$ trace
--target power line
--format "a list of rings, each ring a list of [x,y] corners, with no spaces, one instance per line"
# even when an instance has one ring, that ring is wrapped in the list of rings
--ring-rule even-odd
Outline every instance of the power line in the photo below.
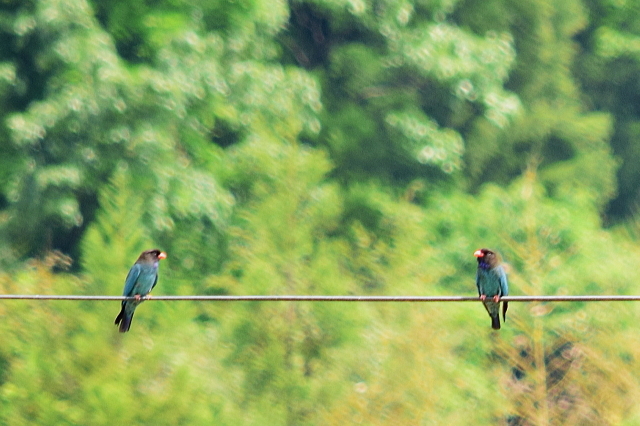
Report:
[[[344,295],[215,295],[160,296],[143,297],[143,300],[160,301],[211,301],[216,302],[251,301],[280,301],[303,302],[478,302],[479,298],[475,296],[368,296]],[[640,301],[640,295],[575,295],[553,296],[508,296],[501,298],[502,301],[515,302],[588,302]],[[0,294],[0,300],[72,300],[111,301],[134,300],[133,297],[98,295],[18,295]]]

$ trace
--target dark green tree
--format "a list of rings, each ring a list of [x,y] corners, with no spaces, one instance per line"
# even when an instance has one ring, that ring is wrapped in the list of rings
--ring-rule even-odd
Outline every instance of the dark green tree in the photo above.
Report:
[[[637,16],[637,6],[632,2],[612,2],[588,0],[584,2],[589,19],[587,24],[577,36],[580,46],[579,54],[573,64],[572,69],[583,87],[586,104],[593,110],[609,112],[615,118],[611,140],[611,148],[619,160],[620,166],[617,174],[618,190],[616,196],[611,202],[607,212],[615,222],[635,214],[640,198],[637,183],[640,172],[637,159],[640,154],[640,146],[637,141],[640,134],[640,112],[638,108],[639,91],[636,77],[639,62],[640,22]]]
[[[337,166],[336,174],[343,179],[363,180],[377,178],[405,181],[418,177],[441,178],[462,169],[468,131],[478,119],[499,133],[519,111],[519,99],[503,88],[515,56],[512,37],[506,32],[477,35],[451,22],[448,18],[455,2],[406,2],[384,1],[373,4],[365,2],[336,2],[319,0],[293,2],[290,27],[281,37],[288,59],[316,73],[322,85],[322,97],[325,110],[322,119],[324,126],[316,142],[328,149]]]

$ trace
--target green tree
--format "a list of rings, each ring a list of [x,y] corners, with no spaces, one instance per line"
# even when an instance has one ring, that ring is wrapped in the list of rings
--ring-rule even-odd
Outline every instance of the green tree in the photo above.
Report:
[[[590,0],[584,2],[590,18],[588,24],[578,35],[577,39],[580,44],[580,53],[573,64],[572,70],[578,78],[584,90],[589,107],[596,110],[609,112],[614,118],[614,126],[611,138],[611,148],[620,161],[620,167],[617,174],[618,190],[616,196],[609,205],[608,214],[616,221],[626,218],[635,213],[640,197],[636,184],[640,173],[637,164],[640,147],[637,142],[640,127],[639,114],[637,107],[638,92],[635,75],[638,69],[638,45],[640,41],[640,22],[637,17],[637,6],[632,2],[614,2]]]
[[[224,401],[210,392],[215,385],[208,377],[212,367],[202,356],[206,347],[201,331],[188,317],[189,310],[175,305],[163,310],[161,304],[149,302],[139,310],[134,330],[126,335],[119,334],[112,321],[119,307],[114,302],[52,302],[16,301],[1,307],[4,320],[0,325],[4,342],[0,351],[2,378],[0,385],[0,423],[13,425],[42,424],[69,424],[104,425],[120,423],[171,425],[180,423],[197,424],[212,424],[223,420],[219,414]],[[50,273],[51,262],[32,261],[28,270],[1,277],[0,290],[4,293],[77,293],[88,287],[84,281],[69,274]],[[150,332],[143,331],[152,316],[158,325]],[[126,274],[126,268],[121,268],[118,275]]]
[[[485,2],[466,1],[459,4],[454,15],[461,26],[472,28],[474,32],[482,34],[494,31],[507,31],[512,35],[517,61],[505,86],[517,94],[522,104],[522,113],[506,133],[497,134],[479,121],[468,134],[466,166],[473,188],[488,180],[507,182],[521,173],[532,155],[540,159],[539,175],[552,196],[562,197],[583,185],[593,188],[593,201],[603,210],[615,193],[616,185],[614,171],[617,166],[608,143],[611,134],[612,120],[608,114],[590,110],[586,104],[580,83],[572,73],[572,65],[576,59],[577,45],[574,38],[586,27],[588,15],[581,1],[575,0],[559,3],[543,0],[524,3],[516,1],[501,2],[497,1]]]
[[[5,122],[9,139],[5,141],[13,166],[3,169],[2,195],[8,219],[2,226],[21,257],[51,247],[77,254],[77,241],[96,210],[96,193],[122,161],[128,165],[152,232],[178,252],[189,238],[207,229],[214,236],[224,225],[234,202],[231,195],[218,185],[219,173],[224,173],[224,146],[270,131],[283,135],[297,135],[300,131],[315,132],[320,128],[316,115],[320,107],[318,90],[306,73],[279,65],[275,60],[276,45],[272,37],[286,19],[286,7],[256,3],[248,11],[235,6],[206,8],[170,2],[149,10],[143,6],[144,17],[132,13],[118,26],[115,18],[126,11],[125,3],[113,3],[110,8],[100,7],[97,20],[90,4],[82,0],[35,2],[13,9],[10,43],[18,52],[6,51],[6,80],[11,83],[10,72],[19,57],[33,60],[40,94],[24,98],[24,107],[11,112]],[[208,249],[218,243],[220,238],[202,240],[199,246],[187,253],[202,272],[211,271],[220,265],[218,255],[209,256]],[[181,242],[171,238],[190,229],[195,231]],[[142,55],[143,61],[121,54],[132,49]],[[128,37],[139,45],[137,49],[122,47]],[[27,79],[21,68],[17,68],[15,80]],[[220,27],[213,25],[215,19],[228,22]]]
[[[462,168],[467,130],[479,119],[499,131],[519,112],[519,100],[503,87],[515,56],[511,36],[505,32],[477,35],[446,20],[456,2],[405,2],[385,1],[376,3],[320,0],[292,2],[291,28],[280,37],[288,52],[288,59],[316,72],[322,84],[325,109],[322,120],[325,125],[316,142],[328,149],[337,167],[337,174],[344,179],[366,180],[372,177],[405,181],[417,177],[441,178]]]
[[[471,269],[471,240],[481,240],[484,246],[499,248],[508,262],[511,294],[626,294],[634,292],[635,270],[626,267],[637,255],[637,250],[631,242],[601,229],[598,211],[588,187],[577,189],[572,196],[560,201],[549,194],[533,166],[522,177],[507,188],[487,185],[476,198],[454,196],[436,200],[438,208],[431,207],[429,217],[436,229],[446,230],[433,242],[444,252],[467,252],[467,270]],[[502,418],[514,424],[543,425],[564,423],[613,424],[635,412],[633,399],[625,396],[634,394],[635,382],[629,379],[629,351],[636,351],[624,343],[629,326],[637,315],[630,305],[528,303],[511,305],[505,329],[491,337],[492,348],[488,355],[495,369],[494,377],[501,385],[505,400],[502,409],[494,412],[495,418]],[[487,328],[488,323],[485,315],[478,315]],[[451,273],[457,277],[463,270],[456,270]],[[612,339],[621,343],[612,347]],[[594,378],[598,379],[598,386],[593,386]]]
[[[330,169],[326,157],[316,150],[290,142],[260,139],[239,144],[230,151],[233,173],[228,177],[229,184],[240,200],[229,235],[229,257],[222,275],[210,281],[213,288],[222,287],[233,293],[252,294],[333,294],[354,288],[355,282],[341,267],[341,246],[329,236],[338,228],[342,208],[338,186],[322,182]],[[363,318],[358,307],[346,311],[339,305],[321,304],[251,303],[216,314],[213,307],[209,316],[225,317],[225,340],[233,347],[226,361],[230,368],[239,368],[242,373],[242,391],[237,401],[238,408],[250,414],[243,424],[309,424],[318,403],[332,402],[331,387],[336,385],[335,380],[327,380],[326,372],[330,370],[330,353],[342,345],[352,345],[358,340],[354,333]]]
[[[0,245],[0,258],[14,269],[0,273],[0,293],[120,294],[126,272],[141,250],[155,246],[167,251],[156,294],[475,294],[473,250],[483,246],[495,248],[507,259],[512,294],[627,294],[635,292],[638,224],[604,230],[600,218],[614,193],[617,162],[611,153],[623,154],[620,197],[628,208],[633,202],[633,91],[616,83],[632,79],[636,52],[633,6],[596,1],[378,1],[215,2],[206,4],[178,1],[133,2],[33,1],[0,5]],[[636,310],[633,305],[512,303],[504,330],[494,333],[480,304],[195,303],[148,301],[138,310],[132,331],[123,337],[113,325],[117,302],[0,302],[0,424],[126,424],[439,424],[500,423],[518,425],[638,423]],[[68,254],[80,259],[81,271],[69,268]]]

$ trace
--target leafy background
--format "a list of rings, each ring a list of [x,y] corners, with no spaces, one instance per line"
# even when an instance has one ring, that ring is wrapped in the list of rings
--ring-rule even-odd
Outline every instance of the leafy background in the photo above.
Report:
[[[474,295],[474,250],[482,246],[498,249],[507,261],[512,294],[637,294],[640,221],[638,214],[640,162],[640,16],[637,2],[604,0],[422,0],[158,1],[5,0],[0,5],[0,292],[9,294],[120,294],[127,270],[141,250],[157,246],[168,252],[156,294],[277,294]],[[0,304],[0,424],[309,425],[377,424],[640,425],[638,308],[632,303],[513,304],[506,327],[496,334],[480,304],[209,303],[149,302],[140,308],[130,333],[121,336],[113,325],[116,303],[7,301]]]

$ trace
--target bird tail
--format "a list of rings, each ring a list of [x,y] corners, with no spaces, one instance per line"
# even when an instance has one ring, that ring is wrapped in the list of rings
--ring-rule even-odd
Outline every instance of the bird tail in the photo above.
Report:
[[[123,333],[129,331],[131,324],[133,316],[133,312],[129,317],[126,313],[123,305],[120,312],[116,318],[114,323],[115,325],[119,325],[119,332]]]
[[[497,330],[499,330],[501,327],[500,322],[499,313],[495,313],[497,314],[491,316],[492,320],[492,329]]]
[[[506,322],[506,314],[508,307],[508,302],[504,301],[506,302],[503,302],[502,310],[503,318],[504,322]]]

